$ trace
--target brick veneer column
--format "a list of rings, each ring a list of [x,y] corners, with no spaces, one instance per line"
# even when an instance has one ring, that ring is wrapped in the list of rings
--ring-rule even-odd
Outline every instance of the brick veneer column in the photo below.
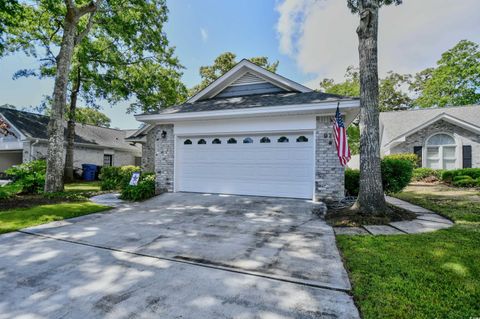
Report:
[[[156,184],[156,193],[169,192],[173,192],[174,188],[174,143],[173,124],[166,124],[164,125],[158,125],[155,134],[155,162]],[[162,138],[162,132],[166,132],[165,138]]]
[[[335,144],[333,138],[333,133],[331,121],[331,117],[316,117],[317,127],[315,137],[316,147],[315,170],[316,174],[315,179],[315,197],[317,201],[331,202],[343,199],[345,190],[344,185],[344,169],[340,164],[337,154]]]

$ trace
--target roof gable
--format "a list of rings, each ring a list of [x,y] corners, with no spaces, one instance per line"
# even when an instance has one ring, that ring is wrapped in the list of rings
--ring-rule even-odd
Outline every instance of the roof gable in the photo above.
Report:
[[[269,71],[245,59],[235,66],[204,89],[189,99],[186,103],[192,103],[197,101],[219,97],[231,97],[257,94],[295,92],[311,92],[312,90],[300,84]]]
[[[382,145],[386,146],[396,141],[400,141],[410,135],[440,120],[444,120],[453,124],[475,132],[480,132],[480,104],[473,106],[436,108],[413,110],[404,111],[386,112],[380,113],[380,121],[382,128]]]

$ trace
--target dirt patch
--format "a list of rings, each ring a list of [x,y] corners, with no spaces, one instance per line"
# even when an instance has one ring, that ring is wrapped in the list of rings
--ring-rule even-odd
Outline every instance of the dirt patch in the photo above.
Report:
[[[416,214],[392,205],[387,204],[387,211],[385,212],[374,215],[370,215],[364,214],[355,209],[351,206],[342,208],[329,208],[325,217],[326,222],[330,225],[338,227],[358,227],[364,225],[384,225],[391,222],[408,220],[412,220],[416,218]]]

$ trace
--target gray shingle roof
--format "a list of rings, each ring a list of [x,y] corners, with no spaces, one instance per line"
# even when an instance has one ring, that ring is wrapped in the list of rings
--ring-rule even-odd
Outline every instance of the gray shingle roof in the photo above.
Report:
[[[75,143],[81,143],[110,148],[122,149],[135,152],[139,152],[139,147],[131,145],[125,141],[127,134],[132,134],[133,130],[123,130],[113,129],[83,124],[77,124],[76,128]],[[49,118],[44,115],[27,112],[9,108],[0,107],[0,114],[4,116],[8,121],[24,135],[30,138],[39,139],[48,139],[47,130]],[[64,131],[66,135],[66,129]]]
[[[306,104],[328,102],[332,102],[342,100],[352,100],[357,98],[346,97],[338,95],[312,91],[314,92],[299,93],[295,92],[269,94],[249,95],[237,97],[221,98],[216,98],[198,101],[193,103],[186,103],[148,114],[168,114],[192,112],[214,111],[221,110],[225,110],[244,109],[260,107],[268,107],[288,105]]]
[[[480,105],[472,105],[470,106],[434,108],[402,111],[386,112],[380,113],[380,122],[384,127],[382,143],[384,145],[397,138],[413,130],[423,124],[443,114],[446,114],[476,126],[480,128]]]

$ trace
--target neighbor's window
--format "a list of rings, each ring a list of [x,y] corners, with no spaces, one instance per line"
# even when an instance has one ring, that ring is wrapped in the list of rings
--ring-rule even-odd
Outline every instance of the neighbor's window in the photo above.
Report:
[[[252,139],[249,137],[248,137],[244,139],[243,142],[244,144],[248,144],[253,143],[253,139]]]
[[[443,134],[434,135],[428,139],[427,143],[426,152],[426,166],[430,168],[437,169],[455,169],[456,157],[456,145],[455,141],[453,137],[447,134]]]
[[[237,144],[237,142],[235,138],[230,138],[229,140],[228,138],[227,144]]]
[[[304,136],[299,136],[296,140],[296,142],[308,142],[308,138]]]
[[[264,137],[260,139],[260,143],[270,143],[271,142],[269,138],[268,137]]]
[[[113,164],[113,155],[108,154],[104,154],[103,162],[103,166],[112,166]]]
[[[282,143],[288,143],[289,141],[289,139],[287,137],[284,136],[280,137],[277,141],[277,142]]]
[[[184,145],[191,145],[192,143],[193,142],[189,139],[188,139],[184,141]]]
[[[217,138],[215,138],[212,142],[212,144],[221,144],[221,140]]]
[[[206,141],[204,139],[200,139],[198,142],[198,144],[206,144]]]

